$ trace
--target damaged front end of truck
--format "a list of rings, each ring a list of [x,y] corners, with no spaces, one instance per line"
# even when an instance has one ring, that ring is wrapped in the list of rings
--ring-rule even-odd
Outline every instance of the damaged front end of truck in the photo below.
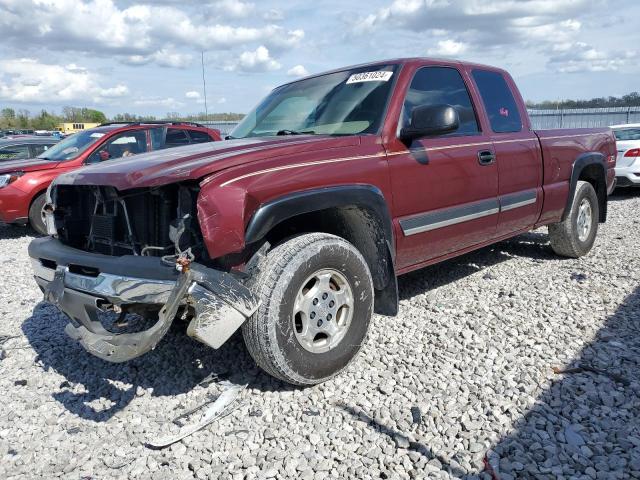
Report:
[[[43,213],[50,237],[35,239],[29,247],[36,280],[47,301],[56,306],[71,319],[65,331],[93,355],[111,362],[128,361],[154,349],[165,335],[176,318],[188,321],[187,334],[197,340],[218,349],[258,307],[258,302],[243,281],[246,275],[235,273],[209,257],[198,224],[196,205],[199,188],[196,183],[185,182],[157,187],[133,189],[121,192],[110,186],[86,185],[52,185]],[[144,319],[148,328],[122,332],[114,326],[125,325],[127,317],[132,315]],[[111,326],[104,317],[118,318]]]

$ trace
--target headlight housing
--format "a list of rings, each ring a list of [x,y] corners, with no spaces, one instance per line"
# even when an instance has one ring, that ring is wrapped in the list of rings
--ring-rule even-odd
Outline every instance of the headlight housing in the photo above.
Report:
[[[0,188],[2,188],[8,185],[24,175],[24,172],[13,172],[11,173],[5,174],[1,174],[0,177]]]

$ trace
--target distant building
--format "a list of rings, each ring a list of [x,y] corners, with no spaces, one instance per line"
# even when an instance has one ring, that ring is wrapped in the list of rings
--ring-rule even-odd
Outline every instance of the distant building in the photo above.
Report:
[[[62,123],[57,126],[57,130],[65,134],[75,133],[82,130],[94,128],[100,125],[100,123],[76,123],[70,122],[72,123]]]

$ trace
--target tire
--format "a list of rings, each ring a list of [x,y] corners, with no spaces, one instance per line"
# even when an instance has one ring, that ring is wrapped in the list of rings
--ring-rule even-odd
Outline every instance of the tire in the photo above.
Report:
[[[41,213],[45,203],[45,193],[41,193],[41,194],[35,197],[30,206],[28,215],[29,219],[29,224],[38,234],[42,235],[46,235],[47,231],[46,226],[42,218],[42,214]]]
[[[372,314],[374,294],[371,275],[365,259],[352,244],[337,236],[321,233],[312,233],[295,237],[277,246],[267,254],[256,275],[248,284],[261,301],[258,310],[243,325],[242,330],[246,346],[257,365],[270,375],[291,384],[302,386],[318,384],[334,376],[347,367],[365,343]]]
[[[584,181],[578,181],[570,211],[565,220],[548,226],[551,246],[555,253],[561,256],[572,258],[578,258],[587,254],[591,249],[595,241],[599,222],[599,204],[597,195],[592,185]],[[587,218],[582,216],[586,208],[591,213]]]

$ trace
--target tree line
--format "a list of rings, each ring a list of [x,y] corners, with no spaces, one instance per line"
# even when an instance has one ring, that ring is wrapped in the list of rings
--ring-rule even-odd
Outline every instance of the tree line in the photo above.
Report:
[[[0,129],[22,129],[45,130],[55,130],[60,123],[105,123],[109,121],[124,122],[137,122],[163,120],[180,121],[201,121],[205,120],[212,121],[240,121],[245,114],[231,113],[218,113],[205,115],[204,113],[188,115],[182,115],[176,112],[169,112],[163,118],[147,115],[139,115],[127,113],[119,113],[109,118],[101,111],[93,109],[66,106],[60,114],[42,109],[39,113],[33,114],[28,110],[22,109],[17,110],[8,107],[0,109]]]
[[[545,101],[537,103],[530,101],[526,102],[528,108],[541,109],[561,109],[597,108],[616,107],[636,107],[640,106],[640,92],[634,92],[618,97],[613,96],[605,97],[598,97],[587,100],[577,100]]]

